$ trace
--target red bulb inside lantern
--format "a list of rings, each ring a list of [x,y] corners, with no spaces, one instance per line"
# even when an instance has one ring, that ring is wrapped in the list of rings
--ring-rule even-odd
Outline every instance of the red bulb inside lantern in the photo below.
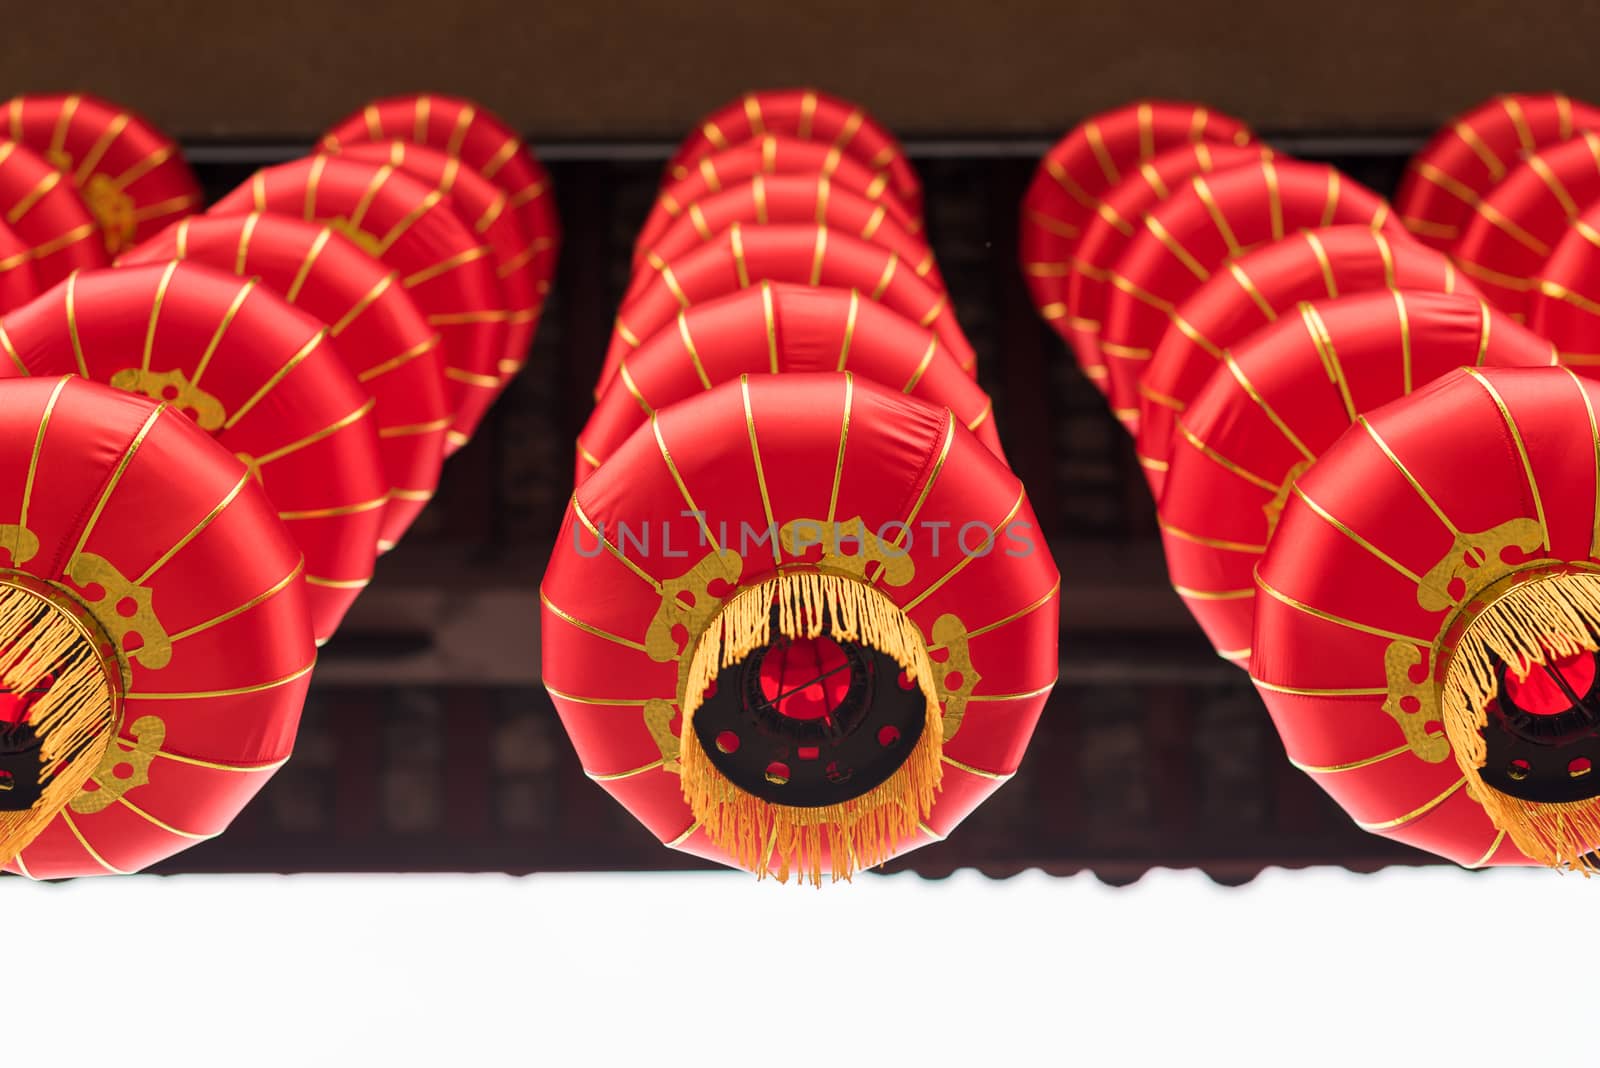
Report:
[[[1518,708],[1532,715],[1546,716],[1562,714],[1573,707],[1573,702],[1550,672],[1558,673],[1570,691],[1582,697],[1593,685],[1596,675],[1596,663],[1593,654],[1582,652],[1575,655],[1555,659],[1545,666],[1534,665],[1526,677],[1519,679],[1514,671],[1506,674],[1506,694]]]
[[[825,718],[841,704],[850,686],[851,676],[848,660],[838,644],[825,635],[813,639],[797,638],[774,647],[762,661],[760,676],[761,693],[783,717],[805,721]]]

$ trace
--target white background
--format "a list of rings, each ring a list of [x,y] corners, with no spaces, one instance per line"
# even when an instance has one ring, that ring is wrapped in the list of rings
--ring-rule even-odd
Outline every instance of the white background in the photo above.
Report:
[[[1337,870],[1269,871],[1244,888],[1220,888],[1198,872],[1155,871],[1128,889],[1032,873],[999,882],[968,871],[944,881],[874,876],[816,890],[721,874],[130,877],[45,886],[0,879],[5,936],[0,943],[0,1064],[65,1065],[578,1064],[719,1065],[979,1064],[1478,1064],[1497,1057],[1517,1065],[1593,1059],[1595,882],[1541,870],[1392,869],[1369,877]]]

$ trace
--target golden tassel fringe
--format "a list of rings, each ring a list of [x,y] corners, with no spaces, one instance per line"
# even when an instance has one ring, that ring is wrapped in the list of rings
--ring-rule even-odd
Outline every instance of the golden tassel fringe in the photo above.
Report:
[[[1488,703],[1499,695],[1494,663],[1503,662],[1520,679],[1534,668],[1560,658],[1598,651],[1596,635],[1600,635],[1600,574],[1565,573],[1532,580],[1514,587],[1479,611],[1470,621],[1452,651],[1441,691],[1441,719],[1459,767],[1467,777],[1470,794],[1482,805],[1490,819],[1529,858],[1554,868],[1574,868],[1588,874],[1596,868],[1586,854],[1600,843],[1600,798],[1564,803],[1542,803],[1517,799],[1485,785],[1479,772],[1487,760],[1487,747],[1481,732],[1487,722]]]
[[[32,705],[25,720],[42,739],[41,783],[52,770],[56,773],[29,810],[0,811],[0,867],[10,863],[80,791],[101,760],[116,729],[118,705],[101,651],[86,622],[28,589],[0,580],[0,691],[28,694],[50,675],[52,685]]]
[[[787,573],[741,590],[725,604],[695,644],[682,697],[681,772],[683,795],[713,843],[730,853],[744,869],[786,882],[792,869],[812,885],[821,885],[825,855],[834,883],[892,858],[902,840],[913,838],[930,811],[942,779],[942,716],[932,668],[921,632],[891,600],[866,584],[843,576],[813,572]],[[717,771],[692,730],[693,716],[718,673],[773,642],[773,604],[777,604],[777,635],[792,639],[821,637],[867,645],[889,656],[916,681],[925,699],[926,717],[921,737],[904,763],[888,780],[858,798],[830,806],[800,807],[770,803],[741,790]]]

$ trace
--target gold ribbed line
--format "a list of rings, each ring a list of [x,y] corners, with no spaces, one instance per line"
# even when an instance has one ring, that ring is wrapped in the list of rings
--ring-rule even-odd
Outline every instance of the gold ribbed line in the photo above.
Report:
[[[770,497],[762,463],[748,386],[748,374],[740,374],[740,385],[748,436],[757,479],[769,531],[777,530]],[[771,540],[775,564],[782,564],[780,539],[774,536]]]
[[[1434,798],[1412,810],[1396,817],[1382,821],[1372,822],[1356,820],[1356,824],[1364,830],[1374,832],[1392,829],[1415,821],[1441,805],[1466,784],[1467,778],[1463,776],[1451,786]]]
[[[603,536],[586,514],[574,493],[571,503],[574,515],[590,534],[595,537],[602,547],[629,570],[652,587],[659,594],[662,589],[660,582],[643,570]]]
[[[1272,598],[1301,613],[1350,630],[1392,640],[1407,642],[1425,648],[1431,646],[1431,639],[1413,636],[1365,624],[1332,614],[1304,603],[1274,588],[1258,572],[1255,579],[1260,590]]]
[[[1474,380],[1485,389],[1496,405],[1517,450],[1532,497],[1543,538],[1543,546],[1546,552],[1551,551],[1551,540],[1545,512],[1540,491],[1522,435],[1504,400],[1494,386],[1473,367],[1466,370]]]
[[[1403,565],[1357,533],[1306,494],[1297,482],[1290,491],[1298,497],[1319,517],[1348,539],[1368,553],[1410,581],[1419,585],[1422,581],[1422,577]]]
[[[1358,415],[1356,423],[1364,429],[1368,435],[1390,461],[1395,468],[1452,535],[1459,538],[1460,532],[1443,511],[1396,455],[1390,447],[1364,415]]]

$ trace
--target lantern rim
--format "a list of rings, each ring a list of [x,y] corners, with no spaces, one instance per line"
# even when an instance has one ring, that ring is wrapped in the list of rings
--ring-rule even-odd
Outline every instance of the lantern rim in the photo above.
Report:
[[[125,653],[119,648],[83,600],[73,591],[63,584],[43,579],[31,572],[0,567],[0,604],[4,603],[7,590],[17,590],[43,602],[77,628],[93,650],[106,676],[116,721],[120,722],[124,695],[131,686],[131,667]]]
[[[106,631],[78,599],[59,585],[22,571],[0,569],[0,630],[3,634],[8,692],[33,694],[33,699],[3,732],[4,791],[7,803],[0,805],[0,860],[8,863],[47,827],[103,765],[122,726],[125,665]],[[104,686],[93,685],[97,673]],[[44,679],[52,684],[37,689]]]

